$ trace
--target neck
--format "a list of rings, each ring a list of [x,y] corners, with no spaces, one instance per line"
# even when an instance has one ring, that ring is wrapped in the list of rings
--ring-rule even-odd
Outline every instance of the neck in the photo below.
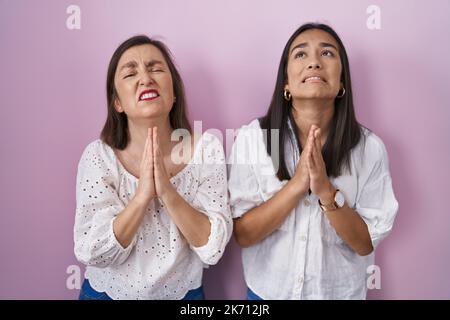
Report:
[[[300,99],[293,101],[293,116],[299,133],[299,137],[302,147],[305,145],[310,129],[313,124],[317,126],[321,129],[321,144],[324,146],[334,114],[334,100],[304,99]]]
[[[168,117],[164,119],[154,119],[148,120],[144,122],[136,122],[129,119],[128,125],[129,127],[130,141],[126,149],[128,149],[131,154],[138,156],[142,155],[145,145],[148,134],[148,128],[157,127],[160,146],[163,155],[169,154],[171,151],[171,134],[173,130],[172,130],[169,119]]]

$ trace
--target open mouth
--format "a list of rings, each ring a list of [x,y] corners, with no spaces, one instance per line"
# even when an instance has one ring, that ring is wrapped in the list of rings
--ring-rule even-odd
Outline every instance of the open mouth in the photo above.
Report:
[[[323,77],[317,76],[308,76],[310,77],[306,77],[303,81],[303,83],[326,83],[325,79],[321,78]]]
[[[153,89],[148,89],[150,90],[144,90],[144,91],[140,93],[139,97],[139,101],[150,101],[155,99],[159,97],[160,96],[157,90]]]

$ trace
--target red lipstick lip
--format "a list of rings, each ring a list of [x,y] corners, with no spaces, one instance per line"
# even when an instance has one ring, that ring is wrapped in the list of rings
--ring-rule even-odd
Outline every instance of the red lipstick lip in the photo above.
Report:
[[[153,89],[149,89],[142,91],[139,95],[138,101],[150,101],[159,97],[159,92],[157,90]],[[142,96],[149,93],[155,93],[156,95],[156,96],[152,98],[142,99]]]

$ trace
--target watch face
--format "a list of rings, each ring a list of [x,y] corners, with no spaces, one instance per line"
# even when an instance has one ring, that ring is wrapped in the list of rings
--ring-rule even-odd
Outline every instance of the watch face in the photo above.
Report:
[[[335,201],[339,207],[342,207],[344,204],[345,203],[345,199],[342,193],[343,192],[338,191],[336,194],[335,199]]]

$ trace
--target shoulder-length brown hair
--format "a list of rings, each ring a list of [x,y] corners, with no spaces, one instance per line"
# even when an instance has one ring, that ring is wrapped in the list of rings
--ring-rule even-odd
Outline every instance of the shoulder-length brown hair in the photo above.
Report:
[[[161,52],[167,63],[172,76],[174,94],[176,100],[169,114],[170,124],[173,129],[186,129],[192,133],[191,127],[187,117],[187,107],[183,82],[179,73],[173,61],[170,50],[160,41],[152,39],[144,35],[138,35],[130,38],[123,42],[115,51],[110,61],[107,74],[106,88],[107,100],[107,118],[100,136],[101,140],[113,148],[121,150],[125,149],[130,139],[128,128],[128,120],[125,112],[119,113],[114,106],[115,101],[118,97],[114,83],[114,79],[119,60],[125,51],[132,47],[142,45],[149,44],[158,48]]]

